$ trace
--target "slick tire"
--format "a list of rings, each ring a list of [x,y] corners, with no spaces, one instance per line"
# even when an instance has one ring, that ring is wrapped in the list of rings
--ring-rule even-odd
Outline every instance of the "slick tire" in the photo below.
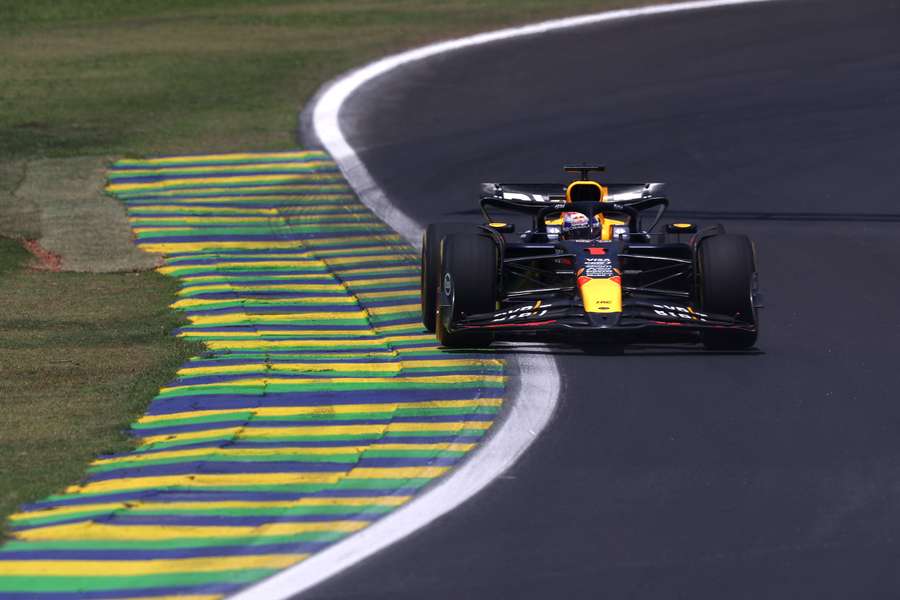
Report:
[[[731,234],[713,235],[701,241],[697,251],[698,287],[700,306],[706,312],[732,316],[757,326],[757,317],[752,298],[756,275],[756,269],[753,245],[747,236]],[[708,350],[741,350],[751,348],[756,343],[757,331],[723,330],[710,329],[701,331],[701,341]]]
[[[493,340],[493,333],[488,331],[449,331],[446,325],[457,321],[463,316],[493,312],[496,308],[498,260],[498,249],[495,243],[489,236],[476,233],[455,233],[445,237],[442,245],[441,292],[441,298],[436,326],[437,337],[443,346],[452,348],[463,347],[487,347]]]
[[[423,234],[420,284],[422,319],[424,327],[430,332],[434,333],[436,326],[437,297],[439,290],[438,286],[441,275],[441,243],[448,234],[473,231],[477,228],[471,224],[461,223],[439,223],[429,225]]]

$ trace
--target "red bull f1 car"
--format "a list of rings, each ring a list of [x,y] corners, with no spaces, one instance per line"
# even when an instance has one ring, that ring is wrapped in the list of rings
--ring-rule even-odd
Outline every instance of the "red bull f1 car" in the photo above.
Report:
[[[689,223],[660,224],[670,201],[661,194],[662,183],[602,183],[589,178],[592,171],[603,171],[603,166],[565,167],[565,171],[577,173],[577,180],[567,184],[482,184],[481,209],[485,223],[438,223],[427,226],[422,245],[421,298],[424,326],[446,347],[484,347],[496,340],[534,338],[590,342],[627,343],[637,341],[693,341],[715,350],[739,350],[753,347],[759,334],[756,249],[747,236],[726,233],[721,224],[700,229]],[[526,221],[520,234],[511,220]]]

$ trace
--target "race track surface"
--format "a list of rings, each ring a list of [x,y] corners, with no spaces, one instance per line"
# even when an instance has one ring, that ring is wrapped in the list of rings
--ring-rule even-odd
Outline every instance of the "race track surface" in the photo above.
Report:
[[[621,354],[558,349],[564,393],[556,419],[515,468],[472,501],[410,538],[312,591],[312,598],[880,598],[900,595],[900,409],[897,349],[900,299],[898,165],[900,161],[900,3],[894,0],[834,1],[769,3],[603,24],[466,50],[398,70],[362,88],[345,110],[343,126],[370,172],[399,206],[420,222],[473,217],[479,181],[563,180],[562,163],[598,160],[610,164],[609,179],[667,181],[677,218],[717,222],[756,239],[766,303],[758,352],[738,355],[708,353],[689,347],[636,346]]]

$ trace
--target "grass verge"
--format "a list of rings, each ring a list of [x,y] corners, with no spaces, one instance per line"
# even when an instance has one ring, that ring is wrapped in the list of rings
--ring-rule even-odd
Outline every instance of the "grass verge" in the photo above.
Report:
[[[300,3],[280,0],[14,0],[0,3],[0,101],[0,157],[21,158],[126,154],[140,155],[243,150],[276,150],[294,148],[297,112],[320,84],[348,69],[391,52],[436,40],[513,24],[637,4],[634,0],[516,0],[308,0]]]
[[[105,274],[57,273],[26,268],[31,256],[15,241],[0,237],[0,415],[0,514],[7,515],[23,502],[41,498],[81,479],[86,464],[98,454],[125,451],[133,446],[126,432],[129,424],[141,414],[162,383],[172,378],[178,366],[201,349],[199,344],[191,344],[168,335],[181,317],[166,307],[176,291],[176,281],[154,272]]]

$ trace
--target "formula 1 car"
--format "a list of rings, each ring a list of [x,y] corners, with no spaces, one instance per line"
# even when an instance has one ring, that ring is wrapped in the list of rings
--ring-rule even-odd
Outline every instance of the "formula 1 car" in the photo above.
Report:
[[[495,340],[535,337],[580,342],[686,341],[701,342],[707,349],[736,350],[753,347],[758,336],[758,302],[755,246],[746,236],[726,233],[721,224],[701,229],[690,223],[671,223],[656,231],[670,200],[660,194],[663,183],[602,183],[590,179],[590,172],[604,170],[603,166],[576,166],[564,170],[580,174],[571,184],[482,184],[481,209],[485,224],[440,223],[427,226],[422,245],[421,296],[423,323],[447,347],[485,347]],[[530,218],[523,233],[515,235],[515,224],[494,217],[499,210],[519,219]]]

